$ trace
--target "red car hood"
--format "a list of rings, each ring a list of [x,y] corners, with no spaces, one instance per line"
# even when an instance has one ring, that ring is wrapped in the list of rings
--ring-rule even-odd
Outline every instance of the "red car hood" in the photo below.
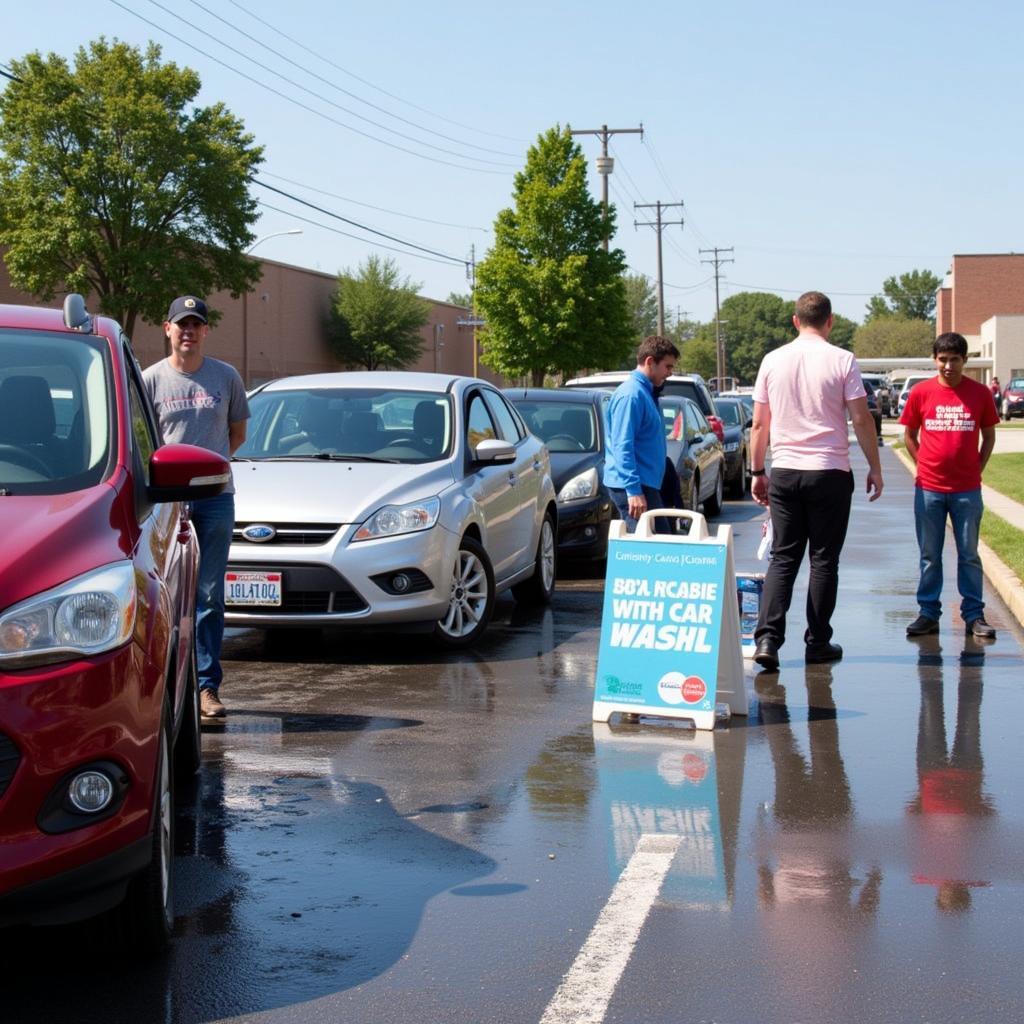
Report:
[[[117,492],[106,483],[86,490],[62,495],[0,497],[0,610],[95,568],[130,556],[132,547],[117,507]]]

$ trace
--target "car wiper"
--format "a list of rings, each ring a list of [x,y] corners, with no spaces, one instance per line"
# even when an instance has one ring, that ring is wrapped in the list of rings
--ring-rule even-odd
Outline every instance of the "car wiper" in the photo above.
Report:
[[[320,461],[366,462],[373,463],[401,464],[401,460],[380,458],[376,457],[325,452],[318,453],[298,454],[276,456],[272,456],[256,459],[248,459],[243,461],[262,462]]]

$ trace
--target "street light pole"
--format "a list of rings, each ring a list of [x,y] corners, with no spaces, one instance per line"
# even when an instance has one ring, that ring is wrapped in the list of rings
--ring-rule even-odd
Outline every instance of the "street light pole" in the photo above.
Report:
[[[244,386],[248,389],[249,383],[248,317],[247,310],[247,304],[248,288],[241,295],[242,311],[242,377]],[[249,255],[257,246],[272,238],[287,235],[296,235],[304,233],[302,229],[295,228],[275,232],[262,236],[252,243],[245,251],[245,255]]]

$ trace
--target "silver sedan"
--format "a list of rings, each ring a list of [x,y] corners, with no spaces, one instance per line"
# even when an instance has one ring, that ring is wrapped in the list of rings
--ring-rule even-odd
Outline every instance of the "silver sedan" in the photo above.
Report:
[[[487,626],[496,594],[511,588],[517,601],[549,602],[555,586],[556,499],[546,446],[531,435],[503,395],[481,379],[398,371],[300,375],[272,382],[251,395],[248,439],[235,455],[236,522],[225,586],[227,623],[237,626],[275,627],[388,625],[431,630],[442,645],[460,647],[473,643]]]

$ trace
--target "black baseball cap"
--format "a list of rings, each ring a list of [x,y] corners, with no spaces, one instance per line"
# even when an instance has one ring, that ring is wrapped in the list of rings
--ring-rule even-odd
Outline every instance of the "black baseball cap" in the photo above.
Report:
[[[204,324],[208,323],[208,316],[207,307],[204,301],[194,296],[180,296],[172,301],[166,318],[168,322],[175,323],[189,316],[193,316],[201,320]]]

